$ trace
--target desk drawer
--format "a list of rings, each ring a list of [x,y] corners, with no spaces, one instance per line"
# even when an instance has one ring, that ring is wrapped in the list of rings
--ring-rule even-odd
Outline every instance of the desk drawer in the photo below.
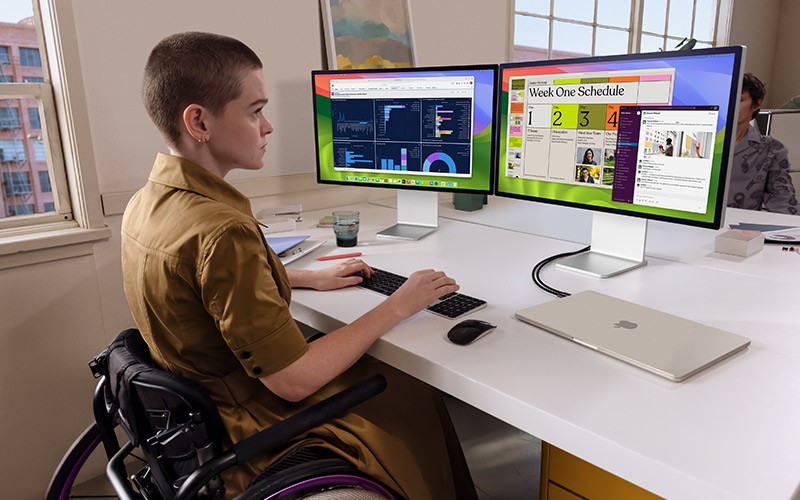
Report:
[[[542,443],[542,485],[547,485],[547,491],[542,487],[542,500],[558,500],[574,498],[570,492],[585,498],[593,500],[617,500],[621,498],[628,500],[653,500],[661,498],[648,491],[547,443]],[[551,496],[550,487],[553,483],[570,491],[552,491],[557,496]]]
[[[567,490],[562,488],[552,481],[547,484],[547,493],[546,500],[583,500],[582,498],[575,495]]]

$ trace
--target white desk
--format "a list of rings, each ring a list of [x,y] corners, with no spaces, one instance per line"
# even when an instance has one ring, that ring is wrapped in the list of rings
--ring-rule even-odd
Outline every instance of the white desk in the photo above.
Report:
[[[766,278],[797,283],[800,278],[800,260],[796,255],[781,251],[781,245],[767,244],[763,251],[746,259],[736,256],[714,253],[714,236],[728,229],[730,224],[750,223],[800,226],[800,216],[794,216],[736,209],[727,209],[724,228],[718,231],[649,220],[646,251],[647,258],[652,257]],[[578,209],[492,196],[485,208],[474,212],[456,211],[450,203],[441,203],[439,208],[441,217],[480,224],[586,244],[590,242],[592,212]]]
[[[548,267],[543,274],[545,281],[568,292],[592,289],[750,337],[751,348],[681,383],[673,383],[513,319],[514,310],[554,299],[533,285],[529,274],[533,264],[550,255],[575,248],[575,243],[441,217],[439,231],[416,243],[374,239],[377,231],[394,223],[394,209],[372,205],[357,205],[362,214],[358,249],[369,264],[406,275],[421,267],[440,268],[458,280],[464,293],[488,300],[488,308],[471,316],[498,323],[499,329],[468,347],[450,345],[443,337],[454,322],[422,311],[385,335],[369,353],[514,426],[659,495],[672,499],[755,498],[785,499],[800,495],[800,317],[790,304],[795,286],[786,280],[755,276],[760,266],[756,260],[741,263],[742,272],[736,272],[734,263],[710,265],[689,258],[687,263],[650,256],[648,266],[606,281]],[[298,319],[326,332],[352,321],[382,300],[380,296],[357,288],[330,292],[294,291],[292,311]],[[331,229],[299,230],[331,240],[313,254],[290,265],[299,268],[318,268],[328,264],[315,261],[314,256],[345,251],[335,247]],[[775,255],[770,250],[766,257],[800,259],[796,254]],[[304,214],[310,226],[322,213]],[[487,213],[474,212],[474,217],[487,217]],[[711,244],[713,231],[705,231]]]

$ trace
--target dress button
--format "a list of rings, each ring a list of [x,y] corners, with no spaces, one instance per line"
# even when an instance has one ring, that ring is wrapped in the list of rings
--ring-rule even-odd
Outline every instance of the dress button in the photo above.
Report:
[[[254,367],[252,371],[253,371],[254,374],[259,375],[262,373],[262,369],[259,367]]]
[[[250,351],[242,351],[241,356],[242,359],[248,359],[252,356],[251,355]]]

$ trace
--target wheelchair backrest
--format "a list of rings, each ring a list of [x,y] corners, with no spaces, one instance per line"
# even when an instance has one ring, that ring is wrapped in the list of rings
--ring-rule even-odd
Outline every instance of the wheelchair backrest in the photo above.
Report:
[[[106,352],[108,390],[111,397],[118,402],[120,422],[132,443],[141,447],[161,494],[168,498],[172,496],[185,478],[203,462],[221,453],[226,435],[217,407],[202,387],[197,383],[157,367],[151,357],[147,346],[138,330],[130,329],[121,333]]]

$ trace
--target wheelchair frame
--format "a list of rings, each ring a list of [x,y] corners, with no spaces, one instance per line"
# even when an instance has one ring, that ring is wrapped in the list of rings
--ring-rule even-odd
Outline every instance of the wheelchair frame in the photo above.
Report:
[[[94,422],[80,435],[67,452],[53,475],[45,496],[45,500],[66,500],[78,474],[93,451],[102,444],[108,461],[106,473],[117,494],[124,500],[159,498],[178,500],[192,498],[221,498],[225,491],[219,474],[230,467],[246,462],[259,453],[280,450],[292,439],[351,409],[385,390],[387,380],[381,375],[375,375],[241,441],[227,450],[222,449],[224,429],[216,406],[199,384],[155,367],[138,330],[130,329],[122,332],[112,344],[89,363],[95,377],[99,379],[93,398]],[[312,461],[293,466],[292,472],[280,478],[254,484],[237,498],[281,498],[265,490],[290,491],[297,488],[286,482],[292,477],[306,477],[306,484],[316,470],[339,480],[339,485],[365,489],[389,499],[399,499],[398,494],[360,473],[341,458]],[[151,436],[143,436],[142,415],[137,390],[144,388],[162,388],[182,399],[189,400],[187,408],[194,410],[184,415],[180,422],[167,422],[165,427]],[[170,482],[162,470],[165,465],[157,455],[174,439],[194,432],[202,441],[200,446],[191,445],[197,456],[187,458],[189,463],[198,462],[193,471],[181,476],[179,486]],[[124,461],[138,447],[145,453],[147,465],[137,473],[128,478]],[[126,432],[129,441],[120,446],[115,430],[119,424]],[[123,358],[109,361],[117,348]]]

